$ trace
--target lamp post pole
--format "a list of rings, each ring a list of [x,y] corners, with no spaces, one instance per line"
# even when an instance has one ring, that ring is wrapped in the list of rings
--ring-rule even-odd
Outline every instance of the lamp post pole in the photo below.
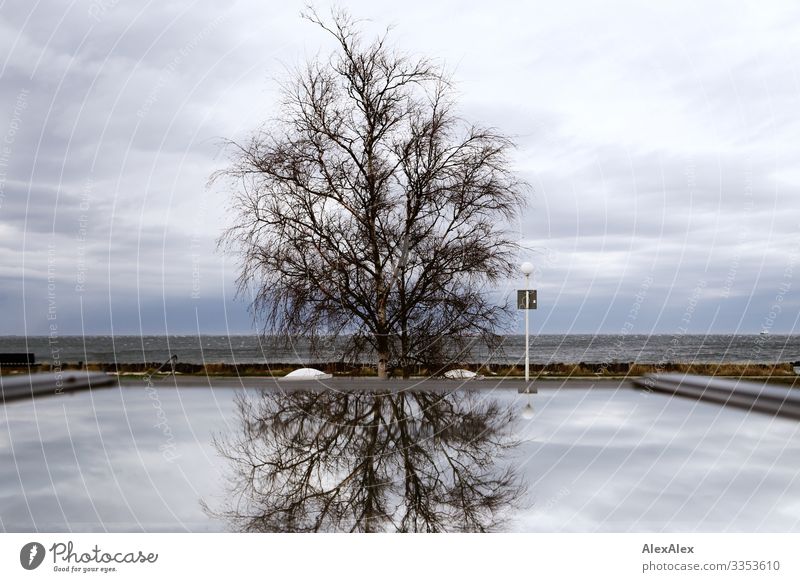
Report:
[[[525,310],[525,376],[526,386],[530,379],[529,366],[529,321],[530,299],[530,276],[534,268],[530,262],[526,262],[521,265],[521,270],[524,274],[526,279]]]
[[[529,295],[526,293],[525,325],[525,379],[526,383],[529,382],[529,306]],[[529,282],[530,276],[526,273],[526,291],[530,290],[530,286]]]

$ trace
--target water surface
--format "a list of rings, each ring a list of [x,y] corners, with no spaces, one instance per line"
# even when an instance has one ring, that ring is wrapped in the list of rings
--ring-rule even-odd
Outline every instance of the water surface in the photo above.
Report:
[[[521,531],[800,531],[800,423],[708,404],[636,391],[604,381],[601,388],[574,382],[559,390],[544,384],[533,398],[534,418],[521,418],[529,398],[507,389],[454,394],[438,404],[416,400],[413,395],[380,400],[378,415],[374,394],[346,399],[328,393],[319,401],[282,399],[251,390],[130,386],[13,403],[0,408],[0,529],[7,531],[192,531],[292,529],[292,521],[281,521],[273,489],[259,487],[256,497],[240,499],[251,502],[249,517],[270,516],[259,528],[226,512],[232,499],[230,487],[246,455],[269,453],[279,434],[299,444],[297,451],[320,452],[309,435],[323,427],[330,438],[352,433],[353,442],[340,441],[316,468],[314,486],[329,486],[363,464],[371,420],[383,417],[381,467],[366,489],[378,484],[392,503],[369,514],[376,529],[424,529],[425,521],[409,519],[402,528],[395,509],[406,496],[409,458],[426,471],[443,460],[442,447],[461,447],[461,461],[468,465],[471,450],[480,462],[465,472],[464,485],[480,480],[508,493],[498,497],[496,520],[484,521],[488,528]],[[468,529],[453,494],[452,472],[443,469],[444,483],[440,486],[428,479],[427,495],[448,512],[438,529]],[[358,503],[367,499],[356,486],[349,497],[341,497],[337,519],[322,520],[323,530],[349,531],[358,518]],[[239,454],[223,457],[222,443],[238,445]],[[414,433],[398,438],[398,415]],[[310,502],[301,509],[307,517],[319,514],[319,507]],[[420,446],[411,456],[402,453],[403,443]],[[311,432],[298,431],[303,415]],[[489,464],[484,453],[497,453]]]
[[[53,343],[46,337],[0,336],[0,352],[33,352],[38,361],[52,361],[55,352],[62,362],[94,362],[113,363],[164,362],[174,353],[181,362],[198,364],[209,363],[279,363],[306,364],[310,362],[338,361],[343,357],[342,342],[333,342],[323,345],[312,355],[307,343],[299,341],[289,346],[279,345],[254,335],[146,336],[61,336]],[[800,360],[800,335],[591,335],[571,334],[567,335],[536,335],[531,338],[531,362],[536,364],[585,362],[590,363],[633,362],[656,364],[661,362],[706,363],[786,362]],[[524,353],[524,336],[513,335],[504,337],[501,350],[491,353],[484,347],[476,345],[468,359],[473,362],[520,363]]]

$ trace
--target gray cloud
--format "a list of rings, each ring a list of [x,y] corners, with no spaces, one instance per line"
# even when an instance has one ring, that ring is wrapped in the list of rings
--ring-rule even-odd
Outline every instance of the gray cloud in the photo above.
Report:
[[[513,135],[519,145],[515,164],[534,189],[530,210],[513,226],[538,268],[536,283],[543,295],[536,328],[546,331],[619,332],[642,281],[651,277],[636,331],[674,332],[699,281],[704,287],[692,331],[759,331],[781,284],[790,283],[784,314],[774,323],[774,331],[793,331],[797,301],[798,187],[798,44],[793,40],[800,11],[790,3],[741,5],[676,3],[657,7],[628,2],[559,6],[502,1],[498,3],[414,2],[389,7],[358,1],[345,3],[373,34],[394,23],[394,41],[405,50],[434,57],[454,73],[462,115]],[[195,307],[210,331],[222,331],[227,313],[240,332],[251,329],[243,301],[232,300],[236,261],[215,251],[215,239],[226,224],[224,186],[207,187],[208,176],[226,163],[218,138],[242,138],[275,112],[276,80],[293,64],[333,48],[329,40],[298,17],[298,7],[244,2],[223,7],[208,1],[140,6],[125,2],[84,1],[73,4],[6,2],[0,12],[0,145],[12,138],[0,161],[0,289],[5,333],[44,332],[48,277],[57,281],[62,332],[81,332],[80,300],[93,308],[82,324],[88,333],[114,331],[162,330],[165,320],[172,331],[196,331]],[[498,293],[511,292],[520,282],[511,280]],[[74,290],[82,273],[84,289]]]

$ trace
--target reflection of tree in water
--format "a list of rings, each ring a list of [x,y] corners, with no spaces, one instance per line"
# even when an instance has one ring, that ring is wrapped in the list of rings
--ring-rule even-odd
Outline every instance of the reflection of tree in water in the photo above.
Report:
[[[226,519],[238,531],[484,531],[499,528],[507,510],[520,500],[524,488],[517,474],[502,458],[514,444],[508,433],[513,414],[510,409],[470,394],[327,392],[262,393],[259,397],[240,396],[237,403],[241,432],[215,440],[215,447],[231,464],[229,503],[219,511],[206,509],[209,514]]]

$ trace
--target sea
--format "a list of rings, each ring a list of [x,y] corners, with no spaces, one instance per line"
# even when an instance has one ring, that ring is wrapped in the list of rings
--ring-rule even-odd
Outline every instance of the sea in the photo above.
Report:
[[[36,362],[85,363],[148,363],[166,362],[174,354],[179,362],[198,364],[225,363],[266,363],[309,364],[317,362],[333,362],[343,359],[342,342],[330,342],[313,354],[305,341],[299,341],[287,346],[266,337],[254,335],[98,335],[94,336],[0,336],[0,353],[19,352],[34,353]],[[570,334],[566,335],[534,335],[530,341],[530,357],[533,364],[627,362],[647,364],[669,363],[768,363],[795,362],[800,360],[800,335],[593,335]],[[464,363],[515,364],[524,360],[524,335],[510,335],[503,338],[500,349],[491,351],[484,347],[476,345]]]

